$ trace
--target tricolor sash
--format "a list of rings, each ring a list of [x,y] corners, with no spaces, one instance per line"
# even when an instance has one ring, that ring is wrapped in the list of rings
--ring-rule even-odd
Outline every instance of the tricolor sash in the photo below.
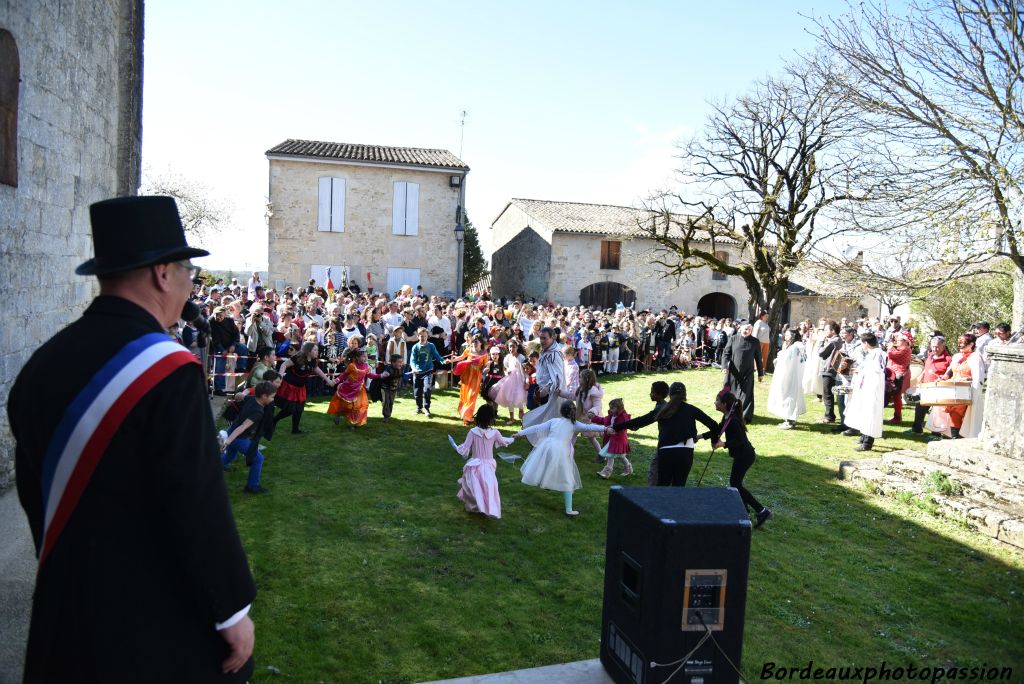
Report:
[[[44,521],[40,545],[37,551],[41,567],[70,518],[108,445],[126,417],[146,393],[175,370],[189,363],[199,363],[195,356],[163,333],[150,333],[130,342],[104,365],[71,402],[57,428],[44,457],[41,480]]]

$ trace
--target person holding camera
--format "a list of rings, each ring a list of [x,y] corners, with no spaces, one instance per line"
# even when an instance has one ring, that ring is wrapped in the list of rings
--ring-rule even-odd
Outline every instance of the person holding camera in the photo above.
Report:
[[[264,346],[274,347],[274,326],[269,317],[265,315],[263,302],[254,302],[250,308],[250,315],[247,319],[244,330],[246,341],[246,346],[251,349],[257,349]]]

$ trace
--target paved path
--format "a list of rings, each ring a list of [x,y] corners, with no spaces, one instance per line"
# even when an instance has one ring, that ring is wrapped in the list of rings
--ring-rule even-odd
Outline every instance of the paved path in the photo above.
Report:
[[[501,673],[473,676],[428,683],[427,684],[588,684],[613,684],[613,680],[609,677],[598,659],[589,660]]]
[[[0,636],[0,684],[16,684],[21,682],[25,642],[27,638],[32,592],[34,587],[36,563],[33,544],[27,520],[18,500],[16,490],[12,487],[0,495]]]

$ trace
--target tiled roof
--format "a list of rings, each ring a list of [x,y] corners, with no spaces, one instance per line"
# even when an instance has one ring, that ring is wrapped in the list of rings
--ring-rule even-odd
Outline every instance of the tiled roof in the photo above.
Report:
[[[266,155],[276,155],[344,160],[395,165],[407,165],[470,170],[467,165],[447,150],[340,143],[288,139],[267,151]]]
[[[617,235],[640,238],[644,236],[639,226],[650,225],[652,218],[658,219],[659,214],[650,210],[619,206],[513,198],[509,204],[517,207],[553,231],[607,235]],[[676,237],[681,235],[676,228],[669,236]],[[716,238],[723,242],[735,242],[727,238]]]

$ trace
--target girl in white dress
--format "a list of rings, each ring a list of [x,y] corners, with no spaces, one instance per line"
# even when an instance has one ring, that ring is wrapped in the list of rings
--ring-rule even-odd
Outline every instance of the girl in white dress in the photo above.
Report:
[[[522,419],[527,397],[528,380],[523,370],[523,365],[526,361],[525,357],[521,354],[518,340],[512,338],[508,343],[508,352],[504,359],[505,377],[495,384],[495,395],[494,400],[497,405],[509,408],[509,422],[514,421],[514,410],[518,409],[520,422]]]
[[[563,492],[565,512],[567,516],[573,517],[579,514],[572,506],[573,491],[582,487],[580,475],[573,457],[573,445],[577,433],[604,433],[605,426],[576,422],[576,403],[571,401],[563,404],[560,409],[560,417],[523,429],[512,437],[532,436],[541,438],[528,456],[521,469],[523,483],[529,485],[551,490]]]

